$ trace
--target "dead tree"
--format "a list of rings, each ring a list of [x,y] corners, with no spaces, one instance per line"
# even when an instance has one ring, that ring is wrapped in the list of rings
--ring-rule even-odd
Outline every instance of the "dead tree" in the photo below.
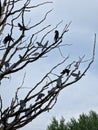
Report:
[[[61,26],[62,21],[58,23],[55,27],[51,28],[51,25],[49,24],[43,27],[42,25],[46,20],[47,16],[51,13],[52,10],[47,11],[42,18],[42,19],[33,25],[31,23],[29,19],[25,20],[25,14],[28,13],[28,16],[33,10],[33,9],[43,5],[53,3],[48,1],[35,5],[33,5],[31,0],[2,0],[0,4],[0,81],[2,85],[2,80],[6,80],[6,78],[9,78],[9,75],[13,76],[13,73],[19,72],[29,64],[35,62],[41,58],[45,56],[54,49],[59,48],[59,52],[63,59],[60,63],[56,64],[37,84],[28,92],[27,93],[23,99],[19,99],[18,95],[20,90],[23,86],[18,87],[15,94],[15,97],[12,97],[12,100],[9,106],[5,109],[3,107],[3,100],[1,96],[0,97],[0,130],[15,130],[20,128],[24,126],[36,118],[37,116],[46,111],[46,112],[53,108],[53,107],[57,101],[58,96],[59,92],[70,85],[75,83],[79,81],[85,74],[90,67],[94,60],[95,53],[96,35],[95,35],[93,51],[92,58],[87,62],[84,60],[85,56],[81,57],[76,61],[72,61],[71,63],[66,65],[66,61],[68,61],[69,57],[69,56],[65,57],[63,56],[61,51],[60,50],[61,45],[62,47],[63,39],[64,35],[68,32],[69,28],[70,22],[64,26],[62,31],[57,29],[60,24]],[[80,66],[83,62],[87,63],[87,67],[83,70],[81,72],[80,67]],[[61,66],[62,66],[63,65],[61,72],[55,73],[55,70],[59,69],[57,68]],[[49,40],[48,35],[50,34],[53,33],[53,38],[52,42]],[[40,33],[44,32],[40,40],[36,37],[41,34]],[[38,31],[34,31],[36,27],[37,27],[40,26]],[[13,57],[17,57],[14,63],[13,62]],[[27,32],[30,32],[30,34],[28,38]],[[17,4],[21,6],[16,7]],[[17,32],[17,35],[15,36],[15,32]],[[8,30],[6,29],[9,28]],[[36,94],[35,92],[36,89]]]

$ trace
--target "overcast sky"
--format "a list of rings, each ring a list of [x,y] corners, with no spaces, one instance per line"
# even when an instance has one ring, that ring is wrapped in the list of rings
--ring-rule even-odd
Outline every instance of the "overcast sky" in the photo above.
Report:
[[[85,58],[90,58],[93,45],[94,37],[94,33],[98,34],[98,0],[53,0],[54,4],[46,6],[38,9],[40,10],[34,14],[35,20],[36,18],[36,14],[42,10],[45,10],[53,8],[53,12],[49,15],[47,23],[48,22],[53,23],[53,25],[57,24],[59,21],[63,20],[63,23],[67,23],[71,21],[72,21],[72,23],[69,28],[69,31],[64,38],[64,43],[72,44],[73,45],[67,48],[65,48],[65,55],[70,54],[70,57],[74,58],[78,58],[80,54],[81,57],[85,54],[88,56]],[[94,111],[98,112],[98,84],[97,86],[98,78],[98,50],[98,44],[96,47],[96,55],[94,63],[82,80],[77,83],[66,88],[59,94],[58,100],[56,104],[52,110],[48,113],[48,112],[42,114],[25,127],[20,129],[21,130],[34,130],[32,129],[39,130],[45,130],[48,124],[50,123],[53,116],[57,117],[57,119],[59,119],[63,116],[66,120],[67,121],[72,117],[78,118],[79,114],[83,113],[89,113],[90,110],[94,110]],[[43,65],[46,65],[44,68],[42,64],[39,69],[39,64],[37,70],[42,72],[42,71],[46,72],[48,68],[46,66],[51,67],[50,66],[51,62],[51,60],[45,60],[46,63]],[[25,85],[32,85],[32,83],[30,84],[31,79],[27,78]],[[36,78],[38,72],[34,72],[35,69],[36,71],[36,64],[33,68],[32,73],[34,73]],[[43,0],[37,0],[37,3],[42,1],[43,3]],[[28,72],[31,72],[31,69],[28,68]],[[55,56],[54,54],[53,58],[55,62]],[[16,83],[17,81],[19,79],[16,79]],[[19,78],[22,79],[22,76]],[[6,85],[4,82],[3,85],[5,84],[6,87]],[[15,85],[15,80],[14,83]],[[6,98],[7,94],[5,97]],[[97,37],[98,40],[98,36]]]

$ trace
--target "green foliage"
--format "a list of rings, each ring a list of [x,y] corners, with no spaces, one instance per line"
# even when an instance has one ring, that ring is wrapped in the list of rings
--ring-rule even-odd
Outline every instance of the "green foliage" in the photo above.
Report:
[[[90,111],[88,115],[84,114],[84,113],[80,115],[78,120],[74,119],[76,118],[71,118],[71,120],[69,122],[65,123],[65,119],[62,117],[60,121],[58,123],[58,120],[54,117],[50,125],[48,125],[47,130],[98,130],[98,114],[96,112],[92,111]]]
[[[47,130],[67,130],[67,128],[64,122],[65,122],[65,119],[62,117],[59,123],[58,121],[57,121],[55,117],[53,117],[52,122],[49,126],[48,124]]]

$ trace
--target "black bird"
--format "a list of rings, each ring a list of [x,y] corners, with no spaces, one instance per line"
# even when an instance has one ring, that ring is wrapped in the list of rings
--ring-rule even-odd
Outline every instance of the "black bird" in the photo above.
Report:
[[[69,75],[70,71],[69,69],[65,69],[60,73],[63,75],[66,73],[67,77]]]
[[[14,39],[11,37],[12,36],[8,34],[4,39],[3,42],[5,44],[8,42],[13,41],[14,43]]]
[[[70,74],[74,77],[75,77],[76,80],[79,79],[80,74],[81,74],[79,70],[78,73],[74,73]]]
[[[39,46],[38,47],[42,48],[44,46],[39,42],[37,42],[35,43]]]
[[[57,80],[57,87],[61,87],[62,83],[62,76],[59,76]]]
[[[55,32],[54,41],[57,42],[59,37],[59,33],[58,30],[55,30]]]
[[[19,58],[22,59],[23,58],[19,53]]]
[[[29,30],[24,26],[23,26],[19,23],[18,22],[18,26],[22,32],[22,30]]]
[[[25,108],[26,106],[26,104],[24,100],[20,100],[20,105],[21,109]]]
[[[9,62],[6,61],[4,64],[5,65],[5,69],[8,69],[10,66]]]
[[[9,108],[10,107],[6,108],[2,114],[4,114],[6,116],[9,112]]]
[[[48,45],[48,42],[50,41],[46,41],[46,42],[43,46],[42,50],[43,52],[45,48],[46,49]]]
[[[48,95],[49,94],[55,93],[55,91],[57,88],[58,87],[53,87],[52,89],[48,91]]]
[[[25,111],[25,115],[27,119],[30,119],[32,115],[32,111],[31,113],[32,109],[32,104],[28,107],[30,108]]]
[[[35,101],[39,101],[37,100],[42,99],[43,96],[44,98],[45,94],[44,93],[40,93]]]
[[[74,66],[74,67],[78,68],[79,66],[79,62],[76,62]]]

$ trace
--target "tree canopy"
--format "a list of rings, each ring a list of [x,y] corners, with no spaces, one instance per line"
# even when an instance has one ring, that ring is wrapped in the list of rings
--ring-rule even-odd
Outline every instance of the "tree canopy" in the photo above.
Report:
[[[63,116],[59,122],[54,116],[50,124],[48,125],[47,130],[98,130],[98,114],[96,112],[92,111],[90,111],[88,115],[83,113],[83,114],[80,115],[78,119],[73,118],[69,119],[71,120],[65,123],[65,118],[64,120]]]

